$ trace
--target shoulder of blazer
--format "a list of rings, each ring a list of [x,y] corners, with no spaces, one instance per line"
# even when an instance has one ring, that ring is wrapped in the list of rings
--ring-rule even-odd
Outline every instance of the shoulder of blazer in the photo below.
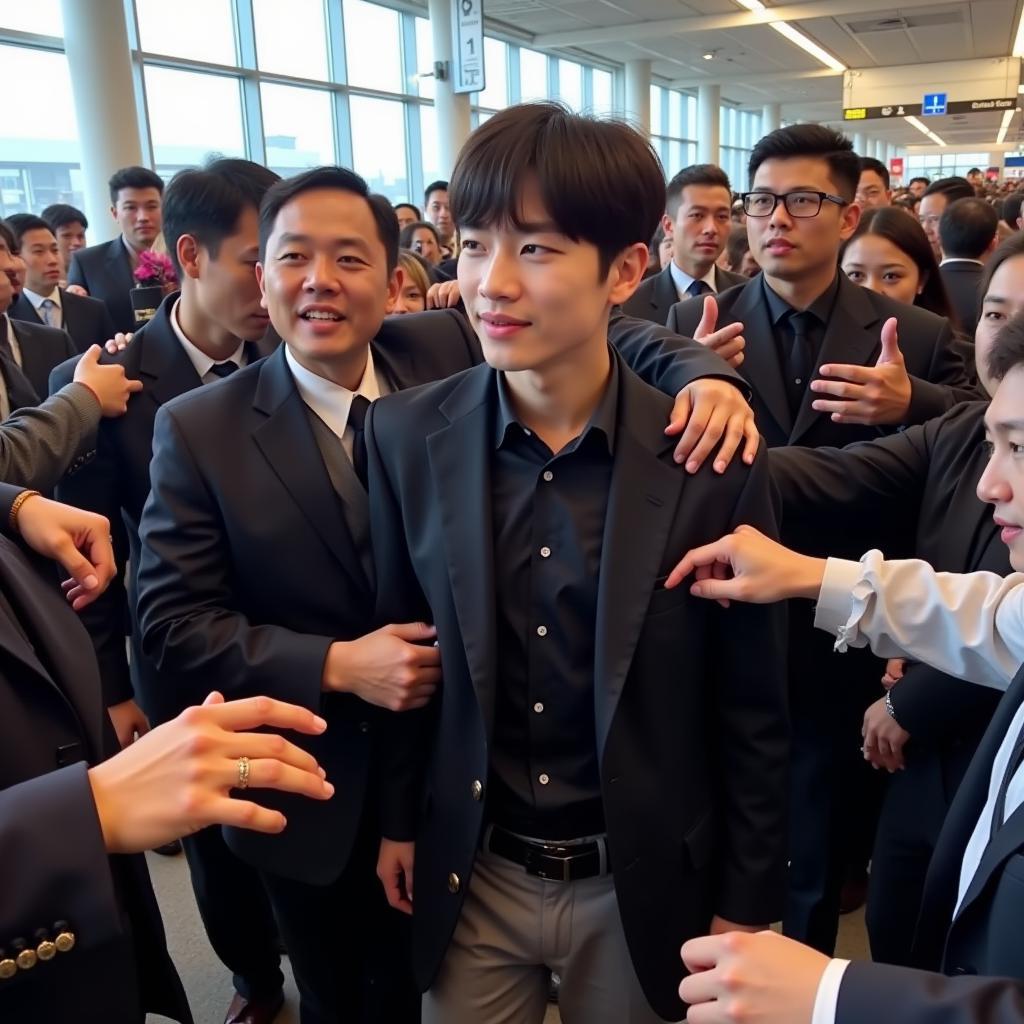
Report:
[[[412,387],[381,398],[372,404],[374,433],[378,438],[389,431],[394,423],[400,423],[402,436],[406,435],[407,428],[415,423],[415,428],[438,429],[477,405],[486,395],[492,369],[484,362],[440,380]],[[453,404],[452,398],[464,400]]]
[[[55,347],[61,351],[67,348],[67,333],[62,329],[34,323],[29,321],[12,319],[11,322],[15,333],[19,340],[30,339],[30,344],[39,346],[44,345]]]

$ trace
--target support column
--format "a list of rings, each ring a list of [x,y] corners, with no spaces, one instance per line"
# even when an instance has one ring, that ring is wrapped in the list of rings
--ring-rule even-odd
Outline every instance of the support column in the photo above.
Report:
[[[852,138],[853,147],[858,156],[866,155],[866,139],[864,133],[859,131],[853,133]]]
[[[781,127],[781,104],[777,103],[768,103],[763,105],[762,112],[762,119],[761,134],[766,135],[776,130]]]
[[[449,178],[459,151],[471,131],[471,113],[470,94],[454,94],[451,67],[453,52],[451,13],[451,0],[429,0],[428,10],[432,31],[434,55],[435,62],[442,62],[448,67],[448,74],[444,81],[435,80],[435,107],[438,138],[438,153],[442,174]],[[66,4],[74,0],[63,0]]]
[[[647,60],[628,60],[625,65],[625,103],[624,110],[626,119],[648,136],[651,134],[650,111],[651,62]]]
[[[700,85],[698,93],[698,123],[697,162],[719,165],[720,161],[720,87],[716,85]]]
[[[112,239],[119,230],[109,213],[108,179],[117,169],[143,163],[131,59],[123,0],[62,0],[65,50],[68,62],[80,142],[86,213],[90,223],[90,244]]]

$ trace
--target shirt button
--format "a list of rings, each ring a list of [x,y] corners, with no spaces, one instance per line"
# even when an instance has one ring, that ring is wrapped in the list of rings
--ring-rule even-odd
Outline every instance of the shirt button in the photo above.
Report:
[[[537,627],[537,635],[543,638],[547,635],[548,631],[547,627],[543,625]]]
[[[802,379],[796,377],[795,382],[798,385],[802,384]]]
[[[554,476],[553,472],[549,470],[545,470],[542,475],[544,482],[551,482]]]
[[[540,549],[540,554],[542,558],[546,558],[550,557],[551,553],[550,547],[545,546]]]
[[[536,702],[533,706],[534,712],[539,714],[544,711],[544,704],[541,702]]]
[[[547,785],[550,781],[550,776],[546,773],[541,773],[538,778],[541,785]]]

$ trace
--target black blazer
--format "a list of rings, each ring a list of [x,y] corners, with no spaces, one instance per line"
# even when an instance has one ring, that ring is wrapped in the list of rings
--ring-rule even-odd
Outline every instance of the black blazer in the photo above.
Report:
[[[130,332],[136,328],[136,319],[131,303],[130,292],[135,286],[131,261],[123,237],[119,236],[113,240],[79,250],[73,254],[68,274],[68,283],[82,286],[91,297],[101,300],[105,303],[117,331]]]
[[[595,631],[596,736],[610,854],[621,915],[638,977],[653,1008],[667,1019],[681,1019],[679,944],[707,930],[713,914],[748,923],[777,920],[784,891],[787,736],[782,608],[749,606],[729,612],[690,596],[687,586],[670,592],[656,586],[684,552],[748,522],[776,532],[763,456],[749,469],[736,462],[720,477],[706,466],[691,477],[674,464],[663,426],[672,402],[622,367],[618,427],[603,546]],[[367,421],[371,511],[380,621],[432,620],[437,628],[444,669],[444,686],[426,712],[391,717],[393,770],[384,772],[384,835],[416,839],[415,971],[423,990],[432,983],[460,913],[486,818],[475,781],[487,782],[496,688],[496,637],[488,442],[495,391],[495,370],[482,366],[452,379],[374,403]],[[429,756],[414,754],[429,743]]]
[[[985,268],[979,263],[968,260],[964,260],[945,264],[940,267],[940,275],[948,293],[959,328],[973,340],[979,317],[981,300],[980,287]]]
[[[198,700],[216,687],[230,696],[266,694],[326,712],[331,727],[323,738],[296,738],[313,752],[337,786],[338,796],[325,804],[280,794],[267,794],[267,803],[284,809],[290,826],[275,838],[226,829],[228,843],[242,858],[274,873],[322,884],[332,882],[346,865],[361,812],[377,718],[377,710],[354,697],[321,694],[322,669],[330,643],[359,637],[374,628],[372,595],[338,498],[330,482],[282,347],[266,360],[171,402],[157,413],[153,435],[152,492],[141,518],[137,605],[143,655],[152,662],[154,687],[166,688],[175,708]],[[450,310],[385,319],[373,346],[374,364],[396,390],[454,374],[482,361],[478,340],[463,317]],[[703,346],[672,337],[653,325],[622,318],[611,328],[635,362],[675,393],[694,370],[717,372],[725,363],[702,356]]]
[[[77,351],[82,354],[92,345],[102,345],[117,332],[105,304],[99,299],[77,295],[62,289],[60,293],[63,316],[63,328],[71,337]],[[45,326],[32,302],[22,294],[14,302],[8,312],[12,319]]]
[[[174,333],[169,314],[178,293],[166,297],[154,318],[139,330],[126,350],[115,355],[104,352],[99,362],[123,366],[127,377],[140,380],[144,388],[131,398],[125,416],[102,419],[94,446],[75,460],[55,491],[59,501],[103,514],[112,524],[119,570],[105,593],[80,613],[94,643],[108,706],[136,697],[155,723],[174,716],[185,706],[159,682],[151,664],[142,655],[137,629],[130,628],[137,602],[138,532],[143,506],[150,490],[149,473],[155,416],[164,403],[202,385],[194,366]],[[77,357],[55,368],[50,378],[50,393],[55,393],[73,379]],[[253,345],[249,354],[252,362],[269,349]],[[131,634],[130,666],[125,644],[126,632]]]
[[[61,363],[78,353],[69,334],[63,330],[12,318],[11,323],[21,351],[22,371],[38,397],[37,402],[48,393],[48,382],[51,371]]]
[[[9,1022],[75,1020],[138,1021],[140,1007],[184,1022],[192,1022],[183,990],[167,952],[162,924],[143,856],[108,856],[85,769],[117,749],[100,693],[100,682],[86,634],[57,591],[39,576],[36,568],[13,542],[0,538],[0,875],[4,880],[0,911],[0,945],[9,957],[18,938],[34,949],[40,927],[52,934],[55,922],[66,921],[77,940],[73,950],[0,982],[0,1018]],[[11,502],[21,488],[0,485],[0,522],[6,524]]]
[[[635,292],[622,306],[623,312],[628,315],[666,325],[671,308],[680,301],[674,280],[672,279],[670,266],[666,266],[663,270],[643,280]],[[747,282],[748,278],[716,266],[715,275],[718,293]]]
[[[898,316],[900,345],[913,388],[907,423],[918,423],[941,414],[958,402],[981,397],[970,384],[960,351],[955,346],[948,321],[916,306],[903,304],[856,285],[840,272],[836,304],[820,350],[817,366],[832,362],[874,365],[880,352],[880,329],[888,317]],[[746,341],[745,359],[738,371],[754,389],[753,405],[760,431],[770,447],[796,443],[808,447],[843,444],[877,437],[896,429],[833,423],[829,415],[816,412],[810,406],[816,395],[808,387],[794,423],[791,417],[760,275],[718,296],[719,328],[736,321],[743,322]],[[674,305],[666,323],[669,329],[690,337],[699,322],[704,304],[693,299]]]

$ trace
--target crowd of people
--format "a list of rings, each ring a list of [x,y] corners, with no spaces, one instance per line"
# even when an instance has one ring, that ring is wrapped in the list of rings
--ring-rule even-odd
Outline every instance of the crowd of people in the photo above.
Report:
[[[88,247],[86,215],[65,204],[0,220],[0,856],[9,894],[0,903],[0,1015],[5,1021],[194,1019],[167,946],[142,852],[184,853],[206,935],[235,987],[224,1024],[269,1024],[283,1007],[282,950],[291,959],[303,1024],[539,1024],[552,997],[566,1023],[859,1024],[868,1019],[1015,1024],[1024,1022],[1024,961],[1014,940],[1024,905],[1024,627],[1024,477],[1024,240],[1019,193],[956,177],[892,190],[887,168],[823,125],[788,125],[753,146],[746,192],[711,164],[665,174],[648,141],[631,127],[538,102],[502,110],[470,135],[448,180],[429,184],[421,207],[376,196],[352,170],[322,166],[286,179],[248,160],[217,158],[165,181],[145,167],[122,168],[109,180],[115,239]],[[834,959],[840,914],[865,902],[871,964]],[[161,299],[152,311],[132,294],[155,270]]]

